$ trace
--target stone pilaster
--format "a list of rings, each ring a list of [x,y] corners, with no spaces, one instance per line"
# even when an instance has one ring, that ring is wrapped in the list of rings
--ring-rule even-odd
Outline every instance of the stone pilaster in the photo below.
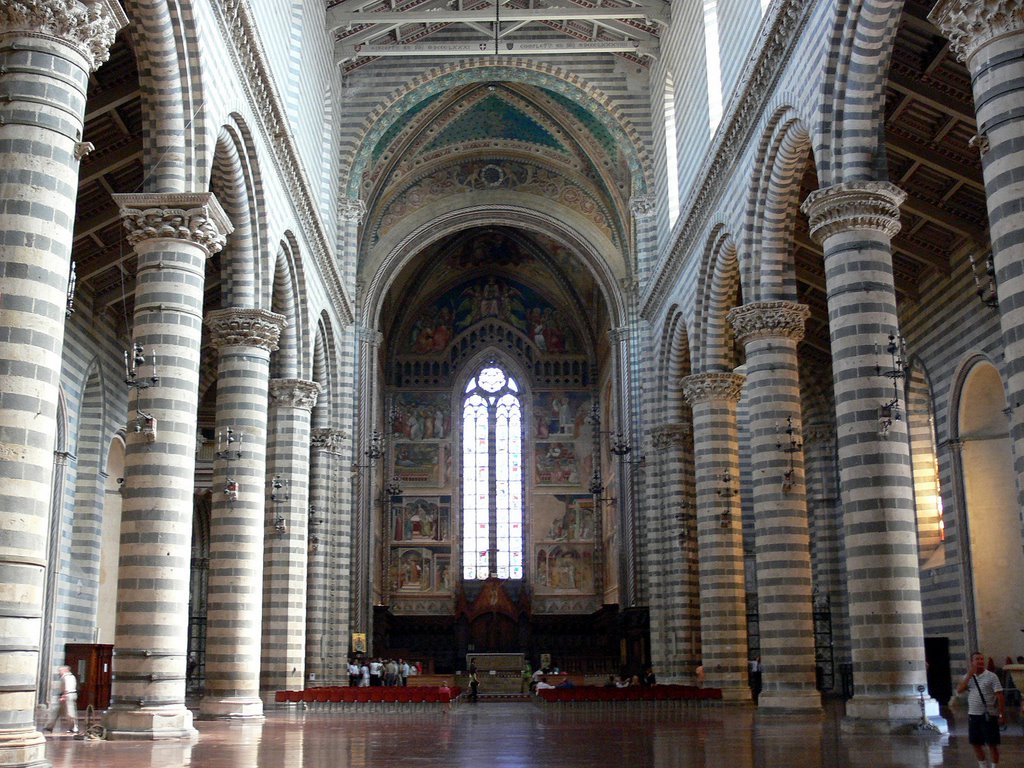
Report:
[[[797,350],[809,312],[807,306],[786,301],[763,301],[737,307],[727,315],[738,341],[746,347],[746,381],[751,459],[751,482],[763,688],[757,703],[760,709],[772,711],[821,711],[821,700],[816,688],[813,608],[806,491],[800,446],[801,412]]]
[[[652,430],[653,455],[649,460],[657,478],[646,495],[645,573],[648,580],[648,603],[650,612],[652,661],[660,681],[693,683],[700,652],[700,612],[697,573],[697,538],[692,465],[693,440],[692,429],[688,423],[668,423]]]
[[[138,256],[133,341],[143,346],[149,367],[140,372],[140,377],[159,371],[159,383],[134,393],[130,400],[129,425],[125,454],[125,481],[122,487],[122,519],[112,702],[107,717],[108,738],[152,738],[193,737],[192,714],[184,705],[199,363],[206,260],[222,248],[231,224],[211,193],[117,195],[129,240]]]
[[[884,348],[889,334],[899,333],[891,261],[891,238],[899,231],[899,207],[906,194],[887,182],[848,182],[813,192],[803,204],[813,238],[823,245],[827,286],[841,484],[855,698],[847,703],[846,729],[888,732],[908,726],[920,719],[916,685],[926,684],[916,533],[909,454],[904,422],[896,421],[887,435],[879,428],[880,408],[892,398],[892,381],[878,374],[876,366],[889,362],[877,351]],[[937,714],[937,704],[930,700],[929,714]]]
[[[0,471],[5,481],[0,504],[0,525],[8,534],[0,545],[0,562],[6,587],[0,633],[4,639],[0,662],[0,764],[7,766],[33,765],[44,760],[45,742],[34,726],[47,549],[47,530],[57,426],[56,417],[70,260],[88,77],[106,59],[117,30],[126,20],[117,3],[87,5],[66,0],[6,0],[0,6],[0,168],[0,322],[8,330],[0,344]],[[43,669],[42,680],[49,682],[51,670]]]
[[[638,530],[640,526],[636,524],[635,484],[637,479],[632,470],[634,461],[639,453],[631,416],[632,412],[631,394],[633,375],[631,348],[634,335],[630,328],[624,326],[608,331],[612,345],[618,390],[616,394],[617,422],[622,434],[634,450],[625,459],[616,461],[619,476],[618,525],[620,548],[618,555],[619,563],[619,591],[621,604],[625,607],[636,605],[643,599],[639,573]]]
[[[656,195],[634,195],[629,202],[633,218],[634,238],[634,247],[636,252],[637,278],[641,290],[647,283],[658,253],[657,238],[656,203]]]
[[[342,197],[339,201],[339,217],[341,225],[341,245],[339,252],[340,266],[346,285],[354,285],[356,279],[359,238],[359,227],[366,214],[366,204],[362,200]]]
[[[707,686],[722,689],[724,700],[749,702],[747,625],[741,511],[739,500],[739,456],[736,412],[744,381],[742,374],[711,372],[686,376],[681,382],[684,394],[692,409],[695,452],[696,505],[701,617],[702,662]]]
[[[310,460],[310,507],[307,576],[306,641],[306,675],[309,680],[324,681],[327,674],[325,660],[326,644],[331,640],[325,636],[329,601],[329,565],[332,548],[341,545],[331,534],[335,528],[335,511],[338,505],[332,480],[343,444],[348,438],[348,434],[339,429],[321,428],[312,430]]]
[[[260,685],[264,695],[272,696],[275,690],[303,688],[305,679],[307,558],[308,554],[310,428],[311,412],[320,392],[320,385],[312,381],[297,379],[272,379],[270,385],[270,437],[268,441],[267,484],[271,486],[278,477],[282,487],[267,491],[262,659]]]
[[[1024,340],[1024,184],[1020,176],[1024,164],[1024,25],[1024,2],[1020,0],[997,0],[982,3],[959,0],[940,0],[928,16],[951,42],[951,47],[970,72],[978,126],[977,145],[981,155],[1004,350],[1007,399],[1013,411],[1010,425],[1019,504],[1024,505]]]
[[[211,312],[206,319],[212,344],[218,351],[216,407],[216,431],[219,452],[214,461],[207,602],[207,629],[204,695],[199,705],[202,717],[241,719],[262,718],[263,708],[259,693],[260,641],[262,605],[268,386],[270,353],[276,350],[286,318],[265,310],[250,308],[230,308]],[[228,446],[220,437],[230,432],[239,441]],[[228,484],[237,483],[237,490],[228,491]]]
[[[373,466],[357,469],[356,511],[352,529],[353,547],[351,592],[352,596],[352,632],[366,633],[368,639],[372,638],[373,603],[374,543],[377,537],[374,518]],[[360,326],[356,331],[358,350],[357,358],[358,374],[362,395],[358,408],[358,451],[355,458],[360,465],[366,465],[366,452],[373,429],[377,388],[377,361],[382,335],[379,331]],[[372,653],[372,646],[367,650]]]

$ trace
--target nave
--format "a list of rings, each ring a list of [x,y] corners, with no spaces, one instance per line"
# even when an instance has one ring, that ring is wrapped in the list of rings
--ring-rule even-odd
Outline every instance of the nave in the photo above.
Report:
[[[559,710],[533,703],[460,703],[449,713],[326,713],[270,709],[263,725],[198,720],[196,742],[78,741],[65,736],[48,739],[46,756],[55,768],[283,768],[388,768],[423,765],[451,768],[606,768],[617,765],[632,768],[826,768],[902,768],[969,767],[976,765],[966,738],[966,717],[952,718],[948,736],[914,734],[898,736],[849,735],[840,733],[841,702],[826,703],[823,717],[802,718],[767,716],[750,707],[693,707],[674,709]],[[1012,723],[1004,735],[1001,766],[1024,765],[1024,737],[1019,724]]]

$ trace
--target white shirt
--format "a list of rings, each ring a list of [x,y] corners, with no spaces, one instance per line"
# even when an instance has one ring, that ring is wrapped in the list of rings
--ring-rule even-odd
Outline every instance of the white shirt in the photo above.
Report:
[[[1002,691],[1002,687],[997,676],[988,669],[968,680],[967,692],[968,696],[968,715],[981,715],[986,713],[986,704],[988,714],[998,715],[997,693]],[[984,703],[981,695],[984,694]]]

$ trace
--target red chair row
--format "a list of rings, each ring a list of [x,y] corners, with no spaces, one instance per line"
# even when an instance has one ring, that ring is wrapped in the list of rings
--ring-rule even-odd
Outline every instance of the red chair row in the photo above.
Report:
[[[303,703],[308,709],[321,709],[343,704],[394,705],[406,704],[411,705],[443,703],[447,704],[457,699],[461,693],[461,688],[423,687],[363,687],[330,686],[297,691],[276,691],[275,701],[279,703]]]

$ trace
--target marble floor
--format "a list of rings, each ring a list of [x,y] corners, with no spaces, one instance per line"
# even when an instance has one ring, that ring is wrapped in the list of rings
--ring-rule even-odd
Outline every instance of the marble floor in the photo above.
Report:
[[[270,709],[264,723],[245,725],[216,721],[197,721],[198,739],[190,743],[117,742],[77,740],[60,734],[48,738],[47,756],[55,768],[386,768],[397,766],[444,766],[448,768],[730,768],[931,768],[937,766],[976,767],[963,722],[953,722],[950,735],[870,736],[841,735],[838,725],[842,705],[830,705],[824,717],[811,719],[759,715],[751,708],[630,709],[625,707],[593,711],[546,707],[533,703],[487,703],[457,705],[450,713],[339,713]],[[1024,737],[1021,724],[1013,722],[1004,735],[1001,766],[1024,766]]]

